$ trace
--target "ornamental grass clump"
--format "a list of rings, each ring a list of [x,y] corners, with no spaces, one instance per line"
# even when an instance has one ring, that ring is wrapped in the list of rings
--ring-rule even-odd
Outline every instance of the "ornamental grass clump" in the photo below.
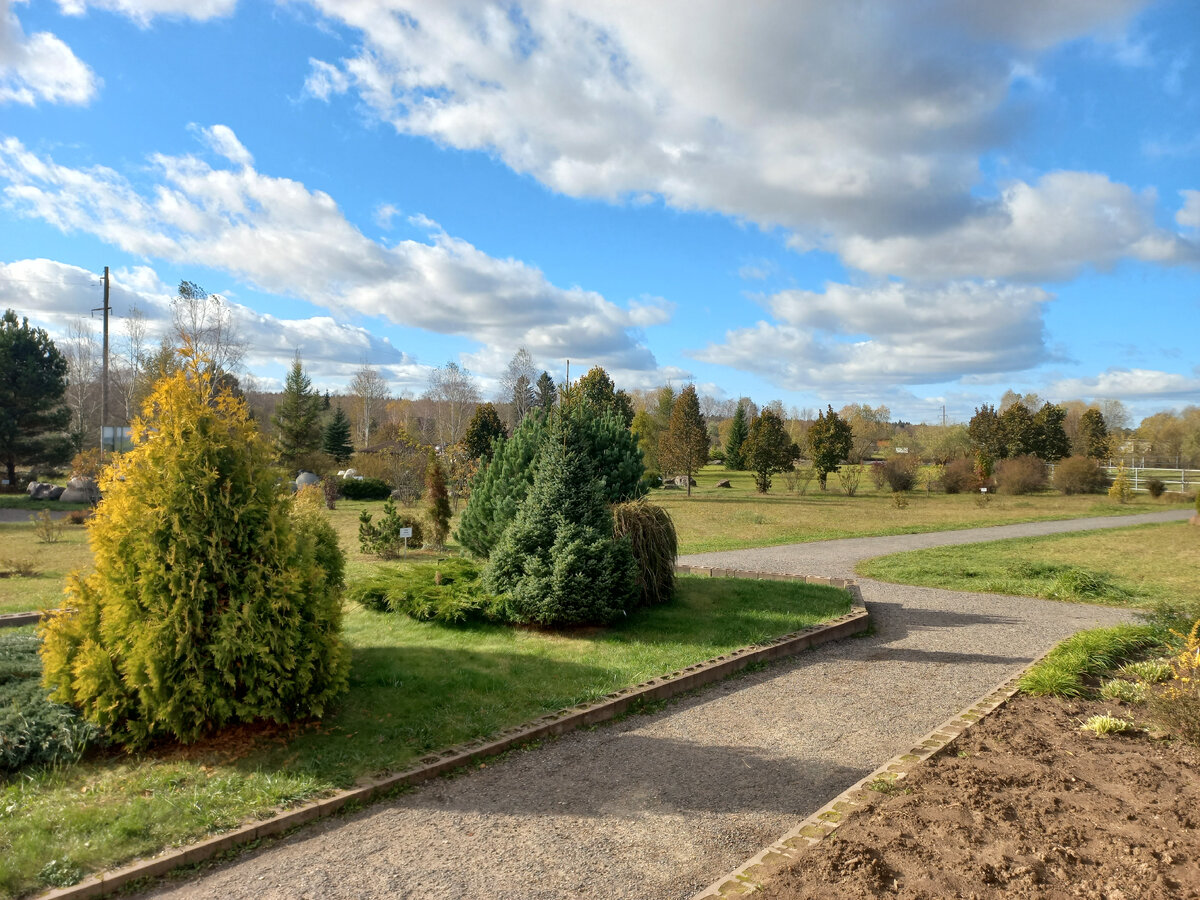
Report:
[[[669,601],[673,596],[675,584],[675,566],[677,555],[677,536],[673,521],[665,509],[640,499],[617,505],[613,508],[614,534],[617,539],[628,538],[637,568],[637,588],[643,605],[655,605]]]
[[[158,381],[133,429],[133,448],[101,476],[103,499],[88,527],[95,571],[69,578],[65,605],[76,610],[49,618],[41,628],[44,680],[55,701],[73,705],[120,744],[136,747],[162,737],[189,743],[225,725],[262,719],[282,722],[322,715],[347,685],[348,655],[340,639],[343,558],[333,530],[316,502],[295,504],[282,488],[269,444],[258,431],[244,402],[220,387],[207,360],[185,346],[180,369]]]

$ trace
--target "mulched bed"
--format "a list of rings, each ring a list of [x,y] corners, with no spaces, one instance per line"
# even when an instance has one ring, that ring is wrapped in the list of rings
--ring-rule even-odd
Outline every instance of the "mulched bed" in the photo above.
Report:
[[[1130,717],[1130,710],[1110,701],[1068,701],[1017,696],[900,783],[891,794],[875,794],[830,837],[769,877],[762,896],[782,900],[805,898],[1077,898],[1111,900],[1200,898],[1200,752],[1193,746],[1148,733],[1099,737],[1078,730],[1081,723],[1096,712]]]

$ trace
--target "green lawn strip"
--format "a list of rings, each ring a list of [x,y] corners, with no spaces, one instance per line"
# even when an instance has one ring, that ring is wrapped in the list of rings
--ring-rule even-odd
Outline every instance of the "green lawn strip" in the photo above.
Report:
[[[1163,646],[1166,633],[1163,628],[1151,625],[1121,625],[1113,627],[1094,629],[1080,632],[1056,645],[1046,656],[1020,678],[1019,687],[1023,692],[1036,696],[1078,697],[1085,692],[1084,677],[1099,675],[1114,669],[1122,663],[1138,657],[1150,648]]]
[[[83,502],[72,502],[33,500],[25,493],[20,494],[0,494],[0,509],[9,509],[28,510],[32,512],[48,509],[53,512],[87,508],[88,504]],[[65,484],[65,480],[58,483]]]
[[[98,755],[52,771],[21,772],[0,784],[0,897],[13,897],[219,831],[283,806],[352,784],[356,778],[404,768],[429,751],[490,735],[563,707],[596,699],[618,689],[845,613],[851,604],[845,591],[797,583],[681,577],[675,602],[636,613],[621,627],[555,634],[496,626],[460,628],[415,622],[403,616],[355,609],[346,616],[345,633],[353,654],[350,690],[335,714],[318,724],[255,740],[225,737],[189,749],[139,755]]]
[[[1200,600],[1200,541],[1194,527],[1182,522],[1029,538],[1018,538],[981,544],[944,547],[899,553],[863,561],[855,568],[860,575],[884,581],[958,590],[998,593],[1134,607],[1143,607],[1184,599]]]
[[[839,490],[837,476],[829,477],[829,490],[822,493],[814,479],[804,495],[787,492],[784,475],[775,476],[771,492],[763,496],[754,490],[752,474],[708,466],[699,473],[690,498],[684,490],[652,490],[648,499],[668,509],[678,529],[680,554],[687,554],[843,538],[933,532],[1028,522],[1143,513],[1186,507],[1184,503],[1170,503],[1140,494],[1129,504],[1114,503],[1102,495],[1063,495],[1053,491],[1021,496],[993,495],[982,506],[975,494],[950,495],[917,489],[908,494],[909,504],[904,510],[895,507],[889,489],[877,490],[865,475],[855,496],[849,497]],[[715,487],[724,478],[730,480],[731,488]]]
[[[65,576],[74,570],[91,566],[91,555],[84,526],[65,524],[59,540],[53,543],[39,542],[31,523],[0,523],[0,571],[7,571],[13,562],[31,564],[36,572],[32,577],[13,574],[0,578],[0,613],[22,612],[61,606]]]

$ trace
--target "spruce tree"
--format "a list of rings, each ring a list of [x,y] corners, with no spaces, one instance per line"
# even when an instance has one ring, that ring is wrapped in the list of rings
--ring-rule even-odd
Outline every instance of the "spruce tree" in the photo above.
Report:
[[[559,626],[611,623],[638,603],[637,571],[628,538],[614,538],[612,515],[587,450],[588,440],[577,417],[557,417],[537,463],[533,484],[516,517],[493,552],[483,578],[489,592],[508,595],[506,610],[514,621]]]
[[[726,444],[724,466],[730,470],[741,470],[745,468],[743,453],[743,444],[748,434],[748,429],[745,404],[739,400],[731,424],[729,436]]]
[[[467,455],[472,459],[483,459],[491,456],[495,442],[508,436],[505,427],[492,403],[484,403],[477,406],[460,443]]]
[[[430,542],[437,548],[443,548],[449,531],[451,511],[445,475],[435,452],[431,447],[426,468],[426,497],[428,517],[430,525]]]
[[[352,439],[350,420],[340,405],[335,408],[333,416],[323,430],[322,441],[322,451],[330,456],[339,464],[343,464],[350,459],[354,451]]]
[[[292,470],[307,455],[317,450],[322,438],[320,423],[321,398],[312,388],[311,381],[303,369],[301,361],[297,354],[286,379],[284,391],[271,420],[276,430],[275,440],[277,456],[285,469]]]
[[[547,371],[543,371],[536,382],[536,391],[535,402],[537,406],[547,413],[553,410],[556,402],[556,386],[554,381]]]
[[[16,484],[16,465],[59,464],[70,460],[74,447],[66,433],[72,413],[63,402],[67,387],[67,363],[44,329],[30,327],[27,319],[18,320],[16,313],[9,308],[0,319],[0,456],[9,485]]]
[[[182,367],[158,382],[133,428],[133,448],[101,476],[102,499],[88,527],[95,570],[68,580],[66,606],[72,609],[48,620],[41,631],[44,678],[56,701],[73,704],[121,744],[139,746],[164,735],[188,742],[224,725],[261,719],[283,722],[323,714],[347,684],[348,655],[339,638],[344,558],[315,491],[312,503],[304,504],[279,491],[270,446],[254,425],[244,401],[216,387],[213,367],[206,359],[185,347]]]
[[[694,384],[689,384],[680,394],[674,403],[666,432],[660,436],[659,449],[660,464],[666,472],[686,476],[688,497],[690,496],[692,477],[708,460],[709,440],[704,416],[700,413],[698,398]]]

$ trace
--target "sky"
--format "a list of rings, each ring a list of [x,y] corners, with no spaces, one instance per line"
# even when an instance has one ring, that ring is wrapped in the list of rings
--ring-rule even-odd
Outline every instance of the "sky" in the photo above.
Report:
[[[810,409],[864,402],[912,422],[961,421],[1011,388],[1055,401],[1121,399],[1136,418],[1200,401],[1200,7],[1194,0],[887,0],[487,2],[463,0],[0,0],[0,301],[64,341],[80,316],[98,331],[102,269],[111,268],[114,343],[134,305],[154,331],[165,328],[179,281],[190,280],[228,300],[249,350],[244,363],[264,387],[278,386],[297,352],[316,386],[337,392],[364,364],[378,367],[397,396],[421,394],[433,369],[452,361],[474,373],[486,398],[519,347],[558,380],[600,364],[626,389],[695,382],[700,393]]]

